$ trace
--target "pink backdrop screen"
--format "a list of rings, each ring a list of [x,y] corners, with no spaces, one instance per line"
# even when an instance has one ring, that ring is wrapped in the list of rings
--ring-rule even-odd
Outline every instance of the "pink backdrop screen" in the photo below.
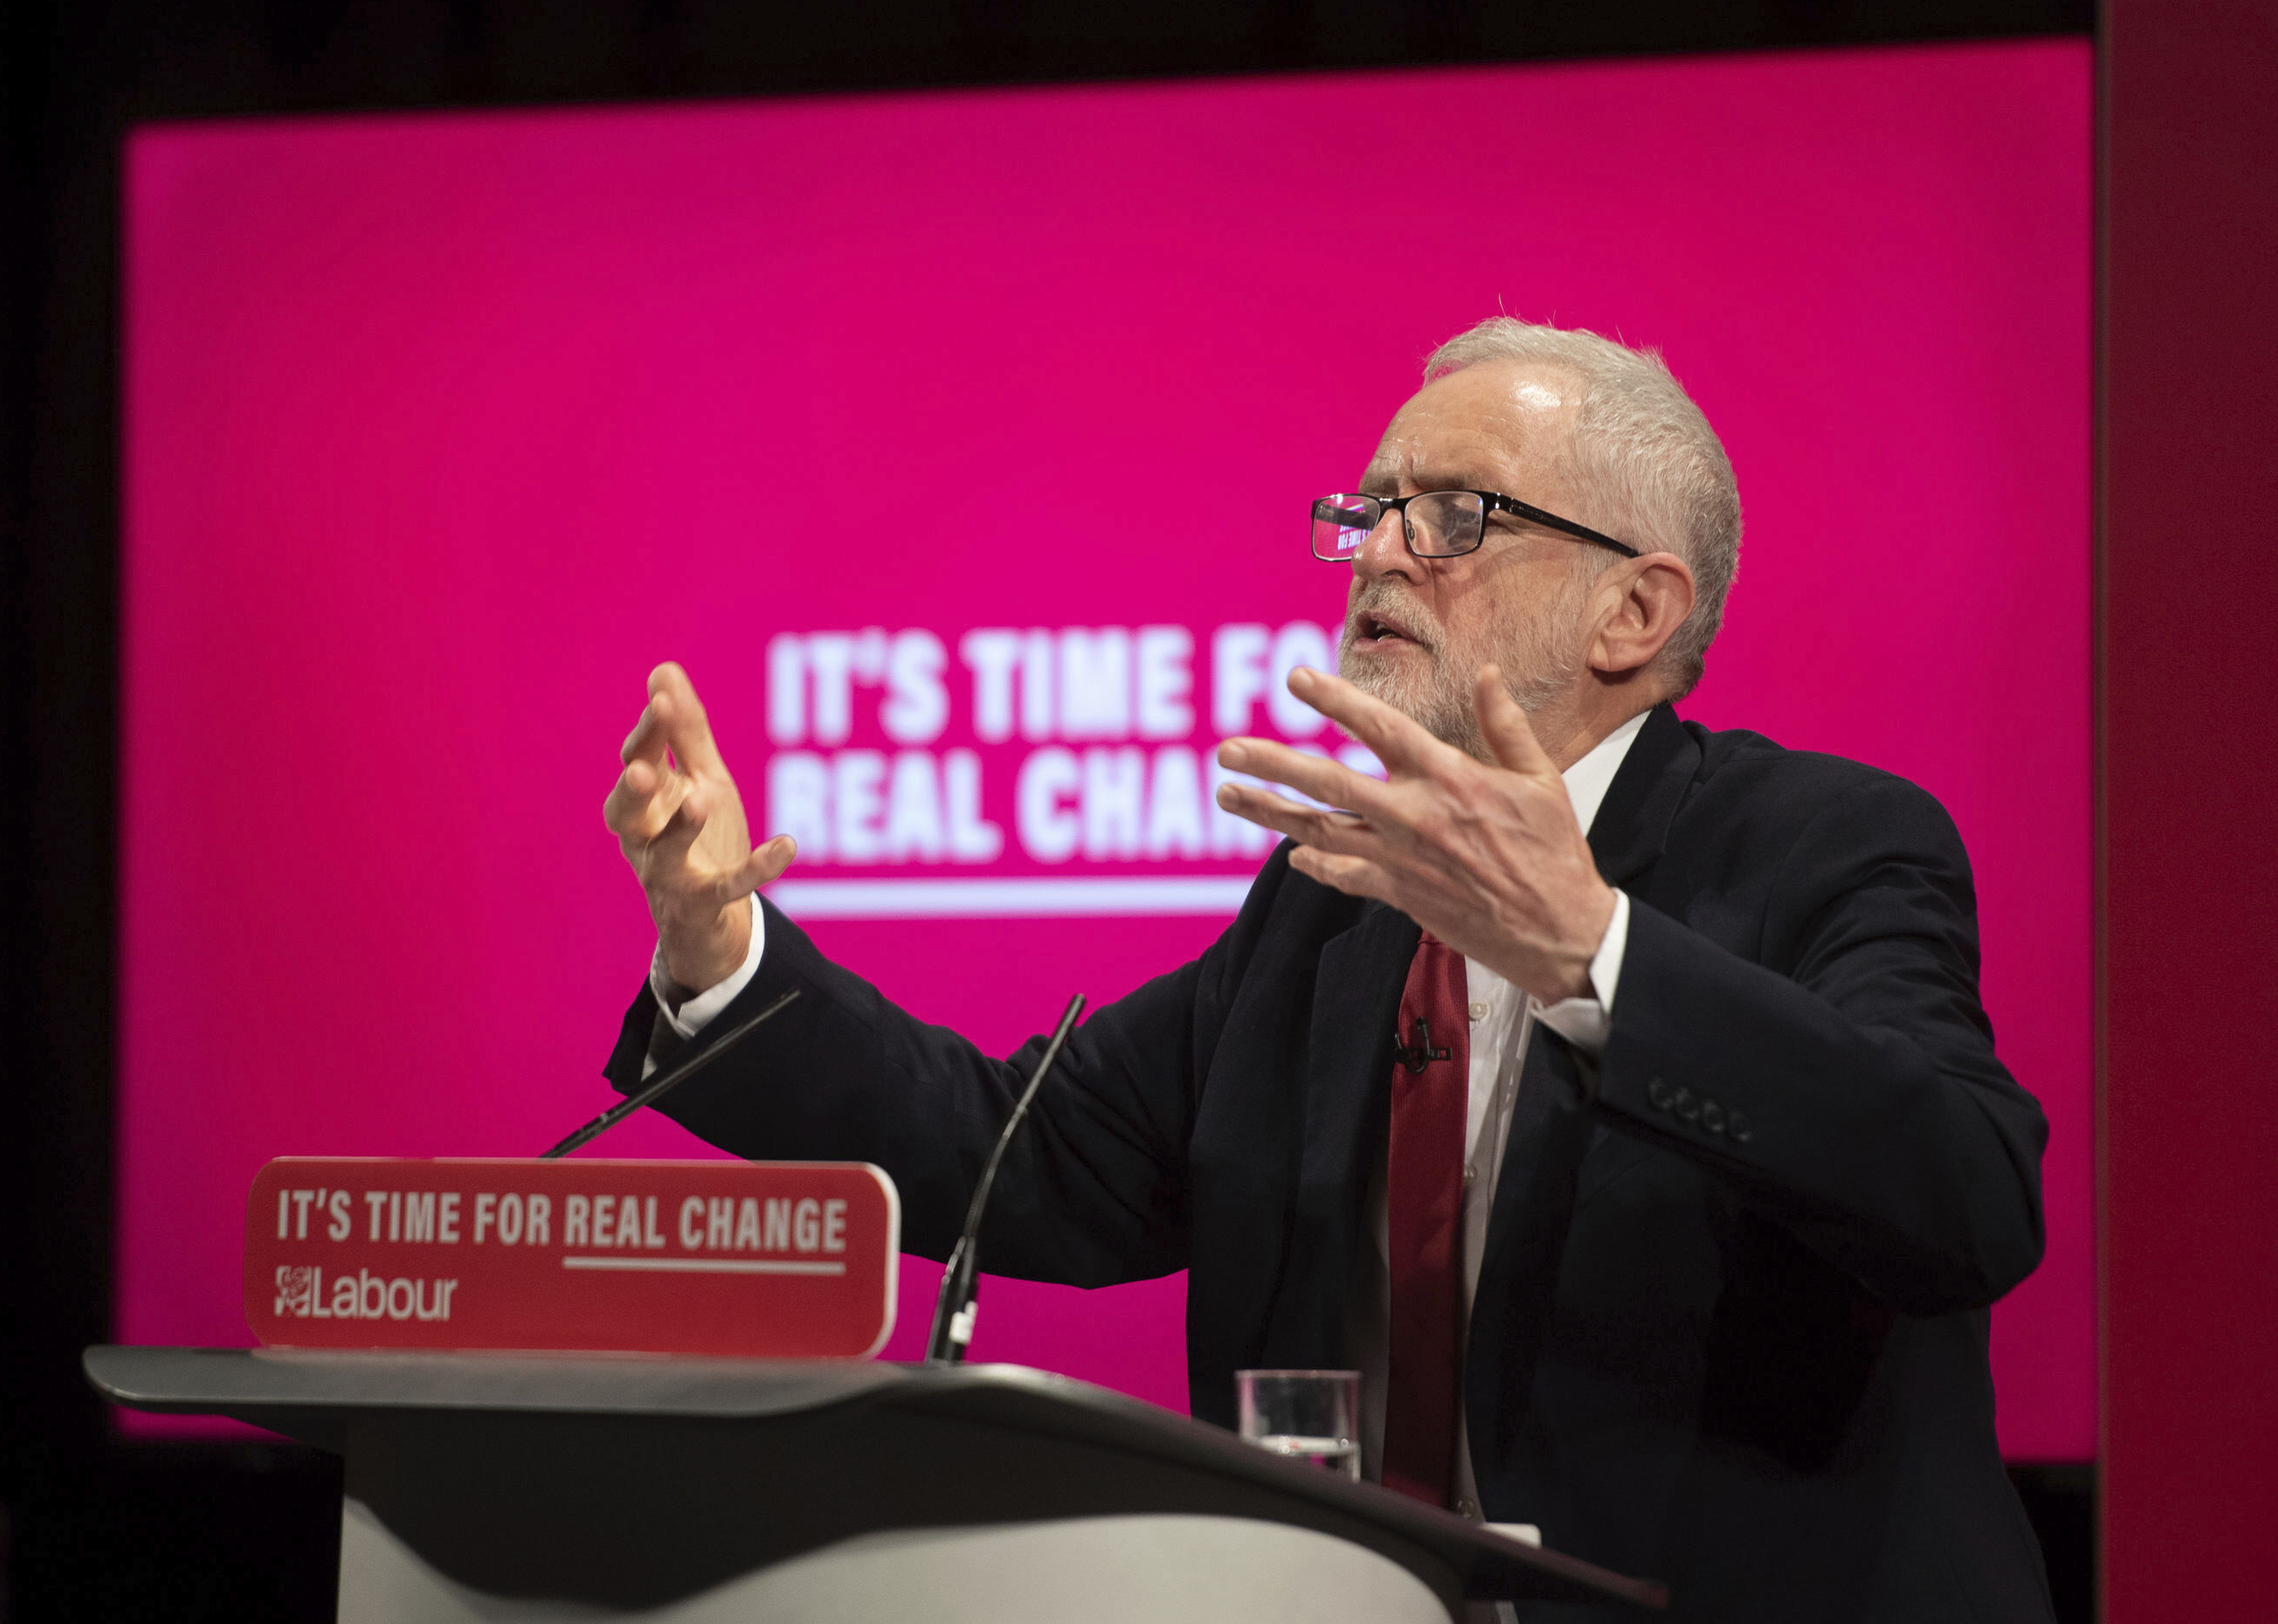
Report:
[[[236,1279],[243,1192],[274,1154],[528,1154],[608,1099],[597,1074],[654,938],[598,807],[656,660],[690,667],[748,799],[807,847],[778,898],[829,949],[921,1014],[1009,1050],[1078,989],[1105,1000],[1197,951],[1224,923],[1259,850],[1209,807],[1211,745],[1237,730],[1337,747],[1275,694],[1284,666],[1321,660],[1341,611],[1341,572],[1306,555],[1303,504],[1353,480],[1434,343],[1498,310],[1657,345],[1719,428],[1738,469],[1748,528],[1727,627],[1686,715],[1877,763],[1923,783],[1953,810],[1978,865],[1987,1001],[2007,1062],[2049,1108],[2048,1261],[1994,1315],[2003,1443],[2025,1458],[2092,1453],[2088,700],[2089,54],[2058,43],[635,110],[417,116],[145,128],[129,147],[118,1335],[137,1343],[243,1344]],[[992,1282],[976,1349],[1183,1406],[1181,1277],[1093,1292]],[[654,1117],[619,1130],[612,1155],[708,1153]],[[908,1268],[893,1357],[915,1352],[936,1270]]]

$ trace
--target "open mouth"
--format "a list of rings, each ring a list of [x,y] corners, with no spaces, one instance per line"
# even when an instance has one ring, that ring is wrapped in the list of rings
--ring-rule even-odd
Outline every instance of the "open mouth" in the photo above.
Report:
[[[1365,611],[1357,617],[1356,647],[1371,651],[1386,650],[1402,647],[1424,647],[1423,644],[1405,623],[1395,617],[1377,611]]]

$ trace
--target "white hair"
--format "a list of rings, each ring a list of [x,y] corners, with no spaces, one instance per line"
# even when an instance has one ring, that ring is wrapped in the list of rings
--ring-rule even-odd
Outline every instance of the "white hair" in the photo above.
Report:
[[[1655,349],[1636,350],[1585,330],[1566,330],[1497,316],[1442,343],[1425,363],[1426,382],[1487,361],[1521,361],[1550,364],[1579,376],[1583,387],[1571,452],[1583,513],[1570,515],[1644,552],[1668,551],[1684,558],[1695,580],[1694,607],[1658,657],[1674,681],[1672,699],[1689,692],[1701,678],[1738,564],[1742,518],[1732,468],[1717,436]]]

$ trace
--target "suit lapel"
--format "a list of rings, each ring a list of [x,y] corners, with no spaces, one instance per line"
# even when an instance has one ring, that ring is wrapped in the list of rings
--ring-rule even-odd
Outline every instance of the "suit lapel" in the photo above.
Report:
[[[1363,1210],[1370,1173],[1386,1132],[1392,1053],[1399,998],[1421,933],[1418,924],[1392,908],[1372,900],[1353,926],[1328,941],[1319,953],[1308,1040],[1303,1133],[1290,1268],[1281,1282],[1266,1331],[1268,1362],[1294,1366],[1348,1362],[1345,1317],[1365,1215]]]
[[[1701,747],[1669,704],[1654,707],[1610,784],[1587,838],[1601,876],[1611,885],[1635,891],[1634,882],[1656,861],[1665,846],[1670,826],[1701,762]]]
[[[1586,1159],[1606,1135],[1589,1107],[1588,1061],[1538,1023],[1529,1042],[1499,1174],[1466,1341],[1464,1387],[1475,1459],[1508,1459],[1526,1415],[1533,1377],[1553,1311],[1561,1266]],[[1601,874],[1609,884],[1636,892],[1647,885],[1701,758],[1700,747],[1670,706],[1651,710],[1600,806],[1588,839]]]
[[[1475,1460],[1504,1459],[1525,1413],[1533,1376],[1555,1298],[1581,1167],[1600,1131],[1586,1101],[1579,1059],[1564,1042],[1538,1024],[1528,1047],[1494,1196],[1466,1341],[1464,1389]]]

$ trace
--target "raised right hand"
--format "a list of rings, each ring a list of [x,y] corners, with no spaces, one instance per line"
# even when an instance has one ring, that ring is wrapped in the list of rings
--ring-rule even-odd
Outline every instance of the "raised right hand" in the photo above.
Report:
[[[660,935],[667,974],[693,994],[727,979],[742,963],[751,940],[753,890],[780,876],[797,854],[791,838],[779,835],[753,850],[739,794],[714,740],[703,708],[684,669],[669,661],[649,673],[648,702],[621,750],[622,771],[604,802],[604,818],[642,885]]]

